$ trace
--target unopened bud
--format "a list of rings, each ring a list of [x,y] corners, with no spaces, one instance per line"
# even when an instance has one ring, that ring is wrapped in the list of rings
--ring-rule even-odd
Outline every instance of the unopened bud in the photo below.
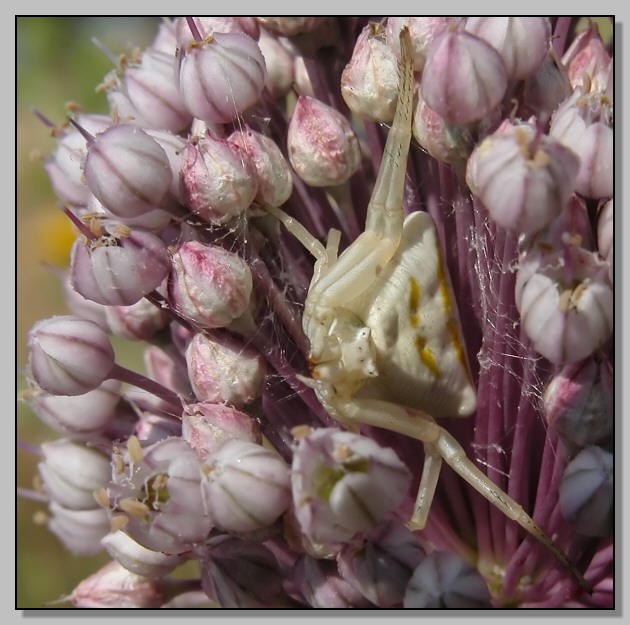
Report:
[[[287,143],[290,162],[296,172],[307,184],[317,187],[339,185],[347,181],[360,165],[361,153],[358,140],[347,118],[335,109],[316,99],[306,96],[299,96],[289,124]]]
[[[115,364],[115,356],[110,340],[104,331],[93,322],[72,316],[57,316],[36,322],[28,335],[29,359],[29,367],[34,379],[41,388],[54,395],[80,395],[95,389],[107,379]]]

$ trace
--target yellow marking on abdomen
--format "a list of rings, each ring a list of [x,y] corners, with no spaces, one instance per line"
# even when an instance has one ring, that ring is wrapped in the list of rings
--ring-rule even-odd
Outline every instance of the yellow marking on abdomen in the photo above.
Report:
[[[436,356],[430,348],[426,346],[426,341],[422,335],[417,334],[414,341],[420,360],[427,368],[436,380],[440,377],[440,372]]]
[[[409,279],[410,284],[409,301],[409,321],[412,327],[417,327],[419,323],[418,311],[420,304],[420,297],[421,295],[420,286],[412,275]]]

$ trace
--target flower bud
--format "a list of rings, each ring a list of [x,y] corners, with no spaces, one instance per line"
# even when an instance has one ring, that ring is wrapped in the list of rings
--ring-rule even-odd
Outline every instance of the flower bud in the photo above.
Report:
[[[132,574],[151,579],[155,579],[165,576],[185,561],[185,557],[180,555],[170,555],[154,551],[139,544],[121,530],[109,533],[102,538],[101,543],[111,557],[121,566]]]
[[[71,282],[74,289],[85,298],[101,304],[130,306],[158,287],[167,276],[171,265],[170,258],[163,241],[153,234],[120,226],[115,228],[109,228],[112,232],[86,242],[79,240],[75,241],[71,251]]]
[[[553,138],[542,135],[528,124],[521,124],[495,133],[485,139],[471,154],[466,170],[466,181],[472,192],[479,197],[495,222],[502,227],[516,233],[530,233],[542,229],[561,213],[572,194],[580,162],[575,154]],[[510,193],[506,194],[505,189],[509,187]]]
[[[162,148],[167,156],[172,174],[170,189],[170,194],[181,204],[185,204],[185,199],[180,184],[181,172],[184,160],[183,154],[188,143],[181,137],[161,129],[145,129],[146,134],[153,138]]]
[[[206,136],[199,139],[196,147],[189,144],[184,153],[184,161],[182,165],[182,183],[187,206],[196,214],[213,223],[222,224],[241,214],[250,206],[258,190],[255,170],[245,152],[232,143]]]
[[[398,76],[397,59],[393,50],[386,45],[384,28],[379,24],[371,23],[362,30],[357,39],[352,55],[341,76],[341,93],[350,110],[364,119],[374,121],[391,122],[394,117],[398,95]]]
[[[101,228],[112,230],[122,225],[123,228],[127,228],[145,230],[158,234],[165,229],[172,219],[172,215],[165,210],[158,208],[153,209],[143,213],[135,217],[120,217],[115,215],[104,206],[91,192],[86,207],[86,212],[81,216],[84,221],[89,218],[92,223],[98,224]]]
[[[107,510],[100,508],[85,510],[73,510],[65,508],[56,502],[52,501],[48,504],[51,516],[48,522],[48,528],[61,542],[67,550],[76,555],[93,555],[103,550],[100,540],[109,532],[110,527],[109,516]]]
[[[277,561],[272,552],[261,543],[242,540],[228,535],[219,535],[207,540],[208,550],[207,554],[201,561],[201,585],[206,594],[224,609],[291,607],[283,588],[283,576]]]
[[[175,346],[167,344],[162,347],[155,345],[150,345],[145,348],[143,356],[143,360],[148,376],[166,388],[170,389],[184,397],[191,396],[192,392],[189,380],[185,359],[180,353]]]
[[[252,402],[260,395],[266,374],[265,362],[258,353],[231,338],[210,338],[199,332],[193,338],[186,349],[186,359],[192,387],[199,401],[230,404],[235,407],[240,408]]]
[[[100,327],[91,321],[72,316],[56,316],[36,322],[28,335],[29,365],[33,378],[42,389],[54,395],[80,395],[96,389],[108,378],[115,364],[113,348],[108,337]]]
[[[271,35],[265,29],[261,29],[258,44],[265,61],[267,73],[265,85],[274,98],[280,98],[285,96],[290,90],[294,82],[294,65],[293,56],[286,47],[281,44],[276,37]]]
[[[258,181],[256,199],[276,207],[280,206],[288,200],[293,190],[293,181],[290,167],[280,149],[272,139],[248,128],[234,132],[227,140],[238,147],[246,153],[256,172]]]
[[[580,248],[571,247],[565,253],[561,252],[549,256],[547,264],[534,271],[522,287],[519,309],[523,328],[538,352],[553,363],[569,364],[586,358],[603,345],[611,335],[613,326],[613,292],[607,277],[607,268],[594,254]]]
[[[39,389],[30,389],[24,394],[24,398],[35,415],[46,425],[59,433],[77,438],[82,438],[99,433],[106,429],[116,416],[116,407],[121,398],[119,392],[121,384],[119,381],[110,379],[105,381],[97,388],[81,395],[69,396],[51,395]]]
[[[614,417],[613,398],[613,372],[609,362],[597,363],[592,357],[583,361],[568,365],[552,378],[545,392],[544,399],[545,416],[550,426],[557,431],[568,445],[580,448],[602,442],[612,434]]]
[[[549,134],[580,156],[580,166],[574,190],[586,197],[597,199],[607,199],[613,195],[613,179],[614,133],[612,127],[612,103],[607,96],[595,91],[582,96],[579,88],[575,93],[556,109],[551,121]]]
[[[505,65],[509,80],[521,80],[533,74],[541,65],[549,49],[551,34],[551,30],[548,18],[532,16],[523,17],[515,16],[486,16],[482,17],[467,17],[465,25],[465,30],[489,43],[500,55]]]
[[[358,140],[348,120],[337,110],[313,98],[306,96],[299,96],[289,124],[287,143],[290,162],[297,174],[309,185],[318,187],[339,185],[347,181],[361,163],[361,153]]]
[[[465,132],[461,132],[461,127],[446,124],[443,118],[430,108],[423,99],[421,93],[417,91],[417,104],[413,115],[412,128],[413,136],[420,145],[434,158],[445,163],[454,164],[465,161],[468,157],[471,148],[469,139]]]
[[[196,452],[201,461],[205,461],[209,454],[214,452],[224,443],[232,438],[262,445],[262,434],[256,422],[248,415],[228,405],[206,402],[186,405],[182,417],[182,436]]]
[[[526,119],[532,116],[545,123],[550,120],[553,113],[560,103],[564,101],[571,93],[571,86],[564,70],[560,68],[557,61],[553,55],[548,54],[535,72],[523,81],[521,101],[522,106],[519,110],[521,119]]]
[[[182,433],[182,426],[180,420],[168,414],[156,414],[145,411],[135,424],[133,429],[133,433],[143,445],[149,446],[170,437],[181,437]]]
[[[98,504],[94,498],[93,492],[102,487],[109,481],[110,473],[110,466],[109,459],[93,448],[66,440],[60,439],[53,442],[48,442],[41,445],[43,461],[38,464],[38,470],[44,484],[46,491],[50,498],[66,508],[76,510],[85,510],[97,508]]]
[[[500,103],[506,91],[508,81],[506,67],[497,51],[483,40],[463,31],[445,31],[436,37],[429,46],[420,88],[424,99],[429,107],[437,112],[448,124],[465,124],[482,119]]]
[[[188,20],[192,20],[199,33],[202,38],[210,37],[216,33],[238,33],[246,35],[255,40],[259,39],[260,31],[260,27],[255,17],[235,16],[237,17],[217,16],[197,16],[189,18],[181,17],[175,19],[174,28],[176,39],[176,43],[179,48],[185,48],[195,42]]]
[[[281,457],[271,450],[251,442],[232,438],[228,440],[206,458],[202,467],[204,478],[201,485],[204,508],[217,528],[229,532],[249,532],[267,527],[276,521],[287,508],[291,500],[289,468]]]
[[[137,127],[126,124],[113,126],[98,135],[89,144],[84,170],[88,186],[97,199],[111,212],[120,217],[136,217],[161,205],[171,185],[172,175],[169,161],[163,149],[154,139]]]
[[[108,331],[105,311],[106,307],[91,300],[85,298],[74,289],[71,283],[71,275],[70,271],[65,271],[63,276],[62,285],[62,290],[65,303],[69,311],[75,316],[83,318],[94,322],[106,331]]]
[[[125,70],[123,80],[125,93],[135,108],[142,112],[144,118],[148,123],[148,127],[175,132],[183,131],[190,125],[193,116],[185,106],[174,77],[175,56],[148,49],[143,54],[139,64],[128,66]]]
[[[598,28],[594,23],[588,28],[578,33],[571,45],[565,52],[562,58],[562,62],[566,69],[568,77],[573,88],[585,88],[586,91],[591,90],[606,93],[609,79],[612,69],[612,60],[599,34]]]
[[[169,318],[166,312],[145,299],[141,300],[129,306],[110,306],[106,308],[106,317],[108,326],[112,334],[120,338],[131,340],[149,340],[160,330],[168,324]]]
[[[86,609],[104,609],[111,608],[118,609],[141,608],[148,609],[161,607],[164,600],[161,583],[131,573],[116,562],[109,562],[95,573],[79,583],[68,598],[75,608]]]
[[[344,546],[337,558],[340,574],[376,606],[383,608],[399,607],[403,601],[405,589],[414,570],[426,555],[417,536],[399,522],[390,521],[383,524],[370,533],[365,543],[360,546]]]
[[[388,44],[399,59],[400,55],[400,31],[405,25],[409,29],[414,71],[420,73],[424,70],[428,46],[436,36],[448,29],[455,28],[463,18],[457,17],[420,17],[416,16],[404,17],[391,17],[387,18],[386,32]]]
[[[303,56],[298,55],[294,57],[294,65],[295,87],[296,91],[299,96],[303,96],[314,97],[314,91]]]
[[[54,192],[61,200],[72,206],[84,206],[90,194],[89,190],[85,183],[83,169],[88,150],[86,138],[74,127],[70,125],[58,137],[57,145],[52,155],[44,161],[44,168],[51,181]],[[102,132],[112,124],[110,117],[99,115],[88,115],[82,114],[76,117],[77,123],[89,133],[94,134]]]
[[[237,33],[215,33],[200,41],[196,41],[180,51],[178,72],[180,92],[189,111],[196,117],[211,123],[229,123],[257,102],[265,84],[266,74],[265,61],[255,40],[245,34]]]
[[[458,555],[442,551],[437,551],[426,556],[416,568],[405,590],[404,603],[404,609],[472,609],[489,608],[491,598],[486,582],[480,573]]]
[[[296,517],[305,535],[316,543],[336,543],[350,540],[355,534],[371,529],[398,506],[407,492],[411,478],[409,471],[392,449],[380,447],[375,441],[363,436],[330,428],[315,429],[299,441],[293,457],[292,472],[292,486]]]
[[[613,486],[614,460],[613,454],[599,447],[589,446],[580,452],[569,464],[566,469],[560,485],[559,494],[560,508],[565,519],[569,521],[577,532],[586,536],[604,537],[609,535],[613,528],[613,514],[614,490]]]
[[[316,559],[308,555],[300,555],[294,567],[294,581],[310,607],[318,609],[366,608],[371,607],[369,601],[362,596],[359,591],[341,576],[334,561],[322,559]]]
[[[225,327],[245,312],[249,306],[252,288],[252,278],[250,269],[246,262],[236,254],[216,245],[205,245],[197,241],[185,241],[172,256],[172,268],[168,282],[168,292],[170,304],[178,313],[202,327],[213,328]]]

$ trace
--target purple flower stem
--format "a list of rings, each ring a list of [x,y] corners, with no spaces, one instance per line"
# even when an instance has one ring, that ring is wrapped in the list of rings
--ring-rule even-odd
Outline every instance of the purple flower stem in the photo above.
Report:
[[[117,364],[115,364],[110,373],[108,378],[116,379],[146,391],[149,393],[158,397],[173,407],[173,413],[177,416],[181,416],[182,406],[182,401],[175,393],[158,383],[143,375],[130,370]]]

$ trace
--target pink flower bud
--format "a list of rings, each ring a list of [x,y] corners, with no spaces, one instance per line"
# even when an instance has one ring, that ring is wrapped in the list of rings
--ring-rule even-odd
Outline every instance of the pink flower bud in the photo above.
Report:
[[[145,299],[141,300],[129,306],[109,306],[106,310],[107,323],[111,333],[120,338],[131,340],[149,340],[160,330],[168,324],[169,318],[166,312]]]
[[[569,521],[577,532],[586,536],[608,536],[613,530],[614,488],[613,482],[614,466],[614,455],[599,447],[589,446],[580,452],[569,464],[566,469],[560,485],[559,496],[560,508],[564,517]]]
[[[41,445],[43,461],[38,464],[38,470],[44,484],[47,493],[50,498],[66,508],[76,510],[87,510],[99,507],[93,495],[94,491],[102,487],[109,481],[111,469],[109,460],[97,449],[63,439],[59,439],[53,442],[48,442]]]
[[[157,142],[163,149],[169,162],[172,174],[170,190],[170,194],[179,201],[179,203],[184,204],[184,196],[180,184],[181,171],[184,159],[183,154],[188,143],[181,137],[165,130],[153,129],[146,129],[145,132]]]
[[[135,108],[141,112],[149,127],[175,132],[183,131],[190,125],[193,116],[188,110],[185,105],[176,83],[174,74],[175,56],[152,50],[147,50],[143,54],[139,64],[128,66],[125,70],[123,80],[125,93]]]
[[[102,229],[115,229],[119,224],[126,228],[146,230],[158,234],[165,229],[172,219],[172,215],[165,210],[158,208],[153,209],[134,217],[120,217],[115,215],[104,206],[94,195],[90,193],[85,212],[82,216],[84,220],[89,217],[99,224]]]
[[[217,32],[180,50],[179,65],[179,88],[188,110],[196,117],[211,123],[229,123],[257,102],[265,84],[266,74],[265,61],[255,40],[248,36],[240,33],[221,33]]]
[[[85,137],[73,126],[69,126],[59,135],[56,149],[51,156],[45,160],[44,167],[51,181],[54,192],[61,200],[72,206],[84,206],[91,192],[85,183],[83,169],[88,150]],[[110,117],[99,115],[88,115],[82,114],[75,119],[88,133],[94,134],[102,132],[112,124]]]
[[[247,127],[234,132],[227,141],[237,146],[246,153],[257,174],[258,188],[256,199],[276,207],[280,206],[288,200],[293,190],[293,183],[291,170],[285,158],[277,144],[270,138]]]
[[[109,532],[110,526],[108,511],[102,508],[98,508],[87,510],[73,510],[65,508],[52,500],[49,505],[51,516],[48,522],[48,528],[60,541],[68,551],[76,555],[93,555],[103,550],[100,540]]]
[[[339,185],[347,181],[360,165],[361,153],[358,140],[348,120],[335,109],[313,98],[306,96],[299,96],[289,124],[287,143],[290,162],[296,172],[307,184],[318,187]]]
[[[95,573],[79,583],[68,598],[75,608],[86,609],[105,609],[109,608],[120,609],[141,608],[148,609],[161,607],[164,601],[164,596],[161,583],[131,573],[116,562],[109,562]]]
[[[507,88],[507,72],[502,59],[496,50],[483,40],[463,31],[445,31],[436,37],[429,46],[420,86],[422,95],[428,106],[434,110],[450,124],[465,124],[482,119],[494,109],[502,100]]]
[[[258,44],[265,60],[267,75],[265,85],[274,98],[280,98],[286,95],[290,90],[294,81],[294,65],[293,56],[286,47],[281,44],[276,37],[271,35],[265,29],[261,29]]]
[[[279,35],[290,37],[314,30],[325,21],[325,17],[299,16],[265,16],[263,17],[256,17],[257,21],[266,29],[270,32]]]
[[[185,557],[178,555],[170,555],[154,551],[139,544],[121,530],[112,532],[104,536],[101,543],[111,557],[121,566],[132,574],[151,579],[156,579],[168,574],[185,561]]]
[[[73,288],[85,298],[101,304],[130,306],[158,287],[167,276],[171,265],[170,258],[163,242],[156,235],[138,230],[132,231],[123,226],[112,229],[112,233],[86,242],[76,240],[71,251],[71,281]]]
[[[580,167],[577,177],[575,190],[586,197],[598,199],[607,199],[613,195],[613,173],[614,135],[612,127],[612,103],[608,97],[598,92],[582,95],[580,88],[556,110],[551,121],[550,134],[580,156]]]
[[[523,329],[532,341],[535,349],[553,363],[573,363],[588,357],[603,345],[611,335],[613,327],[613,292],[607,277],[607,268],[596,255],[580,248],[572,247],[564,252],[559,252],[549,257],[546,265],[535,270],[523,286],[519,308]]]
[[[236,254],[216,245],[205,245],[197,241],[187,241],[182,244],[172,258],[172,269],[169,277],[168,286],[169,301],[174,310],[186,318],[203,327],[214,328],[224,327],[243,314],[249,307],[252,288],[252,278],[250,269],[246,262]]]
[[[230,404],[240,408],[250,403],[260,395],[266,375],[266,369],[264,361],[258,353],[231,338],[210,338],[200,332],[194,336],[186,350],[186,359],[192,387],[199,401]]]
[[[465,133],[460,132],[457,127],[448,125],[440,115],[427,106],[419,90],[417,96],[417,104],[413,115],[412,128],[413,136],[424,149],[434,158],[445,163],[454,164],[467,159],[471,148],[469,140]]]
[[[255,40],[259,39],[260,31],[260,27],[255,17],[236,16],[238,17],[216,16],[197,16],[188,18],[182,17],[176,18],[174,25],[177,47],[184,48],[194,43],[195,39],[191,31],[189,20],[192,20],[202,38],[210,37],[216,33],[238,33],[246,35]]]
[[[541,65],[549,49],[551,34],[551,30],[548,18],[543,17],[492,16],[488,17],[467,17],[464,30],[486,41],[499,52],[503,60],[510,80],[521,80],[533,74]]]
[[[29,358],[29,367],[34,379],[41,388],[54,395],[80,395],[95,389],[107,379],[115,364],[113,348],[108,337],[102,329],[93,322],[72,316],[56,316],[36,322],[28,336]]]
[[[285,511],[291,501],[290,480],[290,470],[282,458],[276,453],[260,445],[247,441],[231,438],[208,456],[202,467],[204,478],[201,484],[201,489],[205,510],[217,528],[229,532],[250,532],[267,527],[276,521]]]
[[[35,415],[46,425],[59,433],[77,438],[89,437],[106,429],[116,416],[116,407],[121,398],[119,392],[121,384],[118,380],[109,380],[105,381],[97,388],[81,395],[69,396],[51,395],[39,389],[29,389],[24,398]]]
[[[222,224],[241,214],[250,206],[258,190],[255,170],[245,152],[232,143],[206,136],[199,139],[196,147],[189,144],[184,153],[184,161],[182,165],[182,183],[187,204],[193,212],[213,223]]]
[[[349,541],[355,534],[371,529],[398,506],[407,492],[411,478],[409,471],[392,449],[380,447],[374,440],[359,435],[330,428],[315,429],[299,441],[293,457],[292,472],[293,497],[296,517],[305,535],[313,542],[327,544]]]
[[[358,36],[352,56],[342,73],[341,80],[341,93],[351,111],[363,118],[374,121],[391,122],[394,117],[398,95],[398,76],[397,59],[393,50],[386,45],[384,28],[379,24],[369,23]]]
[[[542,229],[561,213],[572,194],[576,176],[579,168],[579,160],[575,154],[553,138],[542,135],[529,125],[523,124],[490,135],[473,151],[467,164],[466,181],[472,192],[479,197],[495,222],[502,227],[517,233],[530,233]]]
[[[550,426],[559,433],[567,444],[579,448],[603,442],[612,433],[614,412],[613,401],[613,372],[609,362],[597,363],[592,357],[583,361],[564,366],[560,372],[552,378],[545,392],[544,399],[545,416]]]
[[[162,347],[155,345],[150,345],[144,350],[143,359],[148,376],[166,388],[168,388],[185,397],[190,396],[192,391],[188,377],[187,369],[185,359],[180,353],[175,346],[167,344]]]
[[[195,451],[200,459],[204,461],[210,453],[214,452],[224,443],[232,438],[262,445],[262,435],[259,427],[252,417],[228,405],[206,402],[186,405],[182,418],[182,436]]]
[[[425,557],[421,563],[417,566],[406,588],[404,599],[404,609],[477,609],[490,607],[491,597],[486,583],[482,575],[459,555],[442,551],[435,551]]]
[[[162,147],[150,136],[135,126],[121,124],[110,128],[98,135],[89,145],[85,165],[85,176],[90,190],[106,208],[119,217],[136,217],[161,205],[171,185],[172,175],[169,161]]]
[[[410,32],[414,71],[421,73],[425,67],[427,48],[436,36],[448,29],[454,29],[463,18],[457,17],[391,17],[387,18],[386,31],[388,44],[399,59],[400,55],[400,30],[406,25]]]
[[[598,29],[594,23],[588,28],[578,33],[571,45],[565,52],[562,58],[562,62],[566,69],[568,77],[573,88],[583,87],[586,91],[590,90],[606,92],[610,75],[612,70],[612,59],[601,39]]]

